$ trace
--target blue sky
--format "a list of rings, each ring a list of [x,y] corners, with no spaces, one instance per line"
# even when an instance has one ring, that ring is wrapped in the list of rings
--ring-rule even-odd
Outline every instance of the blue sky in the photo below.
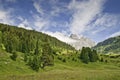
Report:
[[[115,36],[120,34],[120,0],[0,0],[0,23],[10,24],[13,25],[24,28],[29,29],[33,29],[39,31],[45,32],[45,33],[53,35],[53,36],[58,34],[68,35],[68,36],[73,33],[73,34],[77,34],[85,36],[95,41],[95,42],[99,42],[104,40],[107,38]]]

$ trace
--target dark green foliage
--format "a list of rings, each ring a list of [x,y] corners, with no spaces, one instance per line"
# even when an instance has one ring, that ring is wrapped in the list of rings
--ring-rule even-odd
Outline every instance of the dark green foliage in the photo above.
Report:
[[[65,57],[62,61],[62,62],[66,62],[66,61]]]
[[[98,56],[96,50],[92,50],[88,47],[84,48],[86,47],[83,47],[80,55],[80,59],[85,63],[88,63],[89,61],[92,62],[96,62],[98,60]]]
[[[80,55],[80,59],[84,59],[85,47],[83,47]]]
[[[37,39],[36,46],[34,54],[37,55],[39,54],[39,49],[38,45],[38,41]]]
[[[109,60],[105,60],[106,64],[108,61]]]
[[[60,56],[57,57],[58,60],[62,60],[62,57]]]
[[[103,56],[100,60],[102,62],[104,62]]]
[[[96,50],[94,50],[92,51],[93,55],[93,60],[90,62],[97,62],[95,61],[99,60],[99,58]]]
[[[40,65],[41,64],[40,57],[36,55],[32,56],[29,56],[28,60],[28,64],[33,70],[38,71],[39,71]]]
[[[83,56],[83,57],[82,61],[87,64],[88,64],[89,60],[88,52],[85,52]]]
[[[45,66],[54,65],[54,60],[53,51],[49,44],[49,41],[47,37],[44,41],[45,41],[42,48],[42,57],[41,55],[42,66],[40,67],[44,68]]]
[[[33,61],[32,56],[29,56],[27,65],[32,66]]]
[[[43,68],[46,66],[49,66],[54,64],[54,58],[52,49],[49,44],[47,40],[45,40],[45,41],[42,45],[42,54],[40,50],[39,52],[38,40],[37,39],[36,45],[35,52],[34,50],[34,55],[31,55],[31,53],[28,60],[28,64],[33,70],[38,71],[40,67]]]
[[[34,57],[33,55],[33,59],[30,64],[30,65],[33,70],[38,71],[40,67],[40,58],[39,57],[35,55]]]
[[[80,55],[80,59],[85,63],[88,63],[89,61],[89,57],[88,53],[87,48],[83,47]]]
[[[11,53],[13,54],[9,57],[13,60],[16,61],[17,56],[18,56],[16,52],[15,51]]]
[[[27,62],[28,58],[28,56],[26,52],[24,55],[24,61]]]
[[[90,51],[89,55],[90,61],[91,62],[95,62],[99,59],[97,54],[96,50],[91,51],[93,52]]]
[[[0,45],[2,42],[2,32],[0,30]]]

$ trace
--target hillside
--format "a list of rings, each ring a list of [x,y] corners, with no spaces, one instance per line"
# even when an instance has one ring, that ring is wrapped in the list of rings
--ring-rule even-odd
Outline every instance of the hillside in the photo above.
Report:
[[[102,53],[120,53],[120,36],[115,36],[117,37],[112,37],[103,41],[103,42],[98,43],[94,48],[99,52]]]
[[[28,30],[21,28],[15,27],[17,26],[13,26],[2,24],[0,24],[0,45],[5,47],[7,52],[17,51],[25,53],[25,52],[29,53],[30,51],[34,51],[36,45],[37,39],[39,43],[38,42],[39,47],[43,47],[40,45],[44,44],[42,43],[45,42],[46,37],[50,45],[53,49],[57,50],[58,48],[62,50],[61,51],[64,49],[73,50],[75,49],[69,45],[65,43],[60,41],[57,39],[53,37],[49,36],[46,34],[32,30]]]

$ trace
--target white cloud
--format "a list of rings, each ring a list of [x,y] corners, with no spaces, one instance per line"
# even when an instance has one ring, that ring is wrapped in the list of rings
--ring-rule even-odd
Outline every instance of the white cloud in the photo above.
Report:
[[[22,18],[24,17],[19,16],[16,18],[19,19],[21,21],[25,20]]]
[[[116,32],[110,35],[109,37],[111,37],[120,36],[120,31],[119,31],[117,32]]]
[[[47,28],[49,24],[49,21],[44,19],[43,18],[38,16],[39,15],[33,15],[35,21],[34,22],[35,27],[36,25],[36,30],[38,31],[42,31],[40,30]]]
[[[61,41],[68,43],[76,42],[77,41],[70,38],[63,33],[59,32],[55,32],[45,31],[41,31],[44,33],[54,37],[60,40]],[[64,31],[63,30],[63,32],[64,32]]]
[[[11,9],[6,10],[2,7],[0,5],[0,22],[6,24],[12,24],[13,25],[15,21],[12,19],[10,18],[12,18],[11,13],[13,10]]]
[[[29,30],[33,30],[32,29],[31,27],[28,26],[30,26],[28,21],[25,19],[23,22],[18,25],[18,27],[24,28]]]
[[[95,26],[98,26],[96,25],[107,27],[116,26],[116,24],[119,24],[119,20],[118,20],[120,17],[120,15],[111,14],[105,13],[107,14],[104,14],[98,18],[95,22]]]
[[[7,17],[6,14],[7,16],[8,12],[1,10],[0,11],[0,19],[3,19]]]
[[[61,11],[59,7],[53,7],[53,9],[50,14],[52,15],[50,16],[58,16]]]
[[[112,14],[105,13],[100,15],[99,15],[95,22],[94,23],[90,25],[90,26],[94,27],[92,28],[96,30],[92,30],[94,31],[91,33],[96,34],[102,31],[110,28],[114,28],[118,26],[116,25],[120,25],[120,21],[119,23],[120,19],[120,15]]]
[[[14,9],[10,7],[6,8],[5,9],[5,5],[4,1],[6,2],[6,0],[3,1],[3,0],[0,0],[0,22],[6,24],[14,25],[15,21],[13,18],[12,12],[13,14],[14,10]]]
[[[72,19],[70,24],[71,26],[70,27],[70,31],[73,33],[79,34],[83,32],[87,29],[89,23],[94,19],[97,14],[101,13],[102,9],[102,6],[104,2],[103,0],[87,0],[83,1],[71,0],[73,1],[69,4],[68,8],[73,11]]]
[[[39,14],[40,13],[42,16],[44,13],[44,12],[40,4],[40,1],[32,1],[34,2],[33,5]]]

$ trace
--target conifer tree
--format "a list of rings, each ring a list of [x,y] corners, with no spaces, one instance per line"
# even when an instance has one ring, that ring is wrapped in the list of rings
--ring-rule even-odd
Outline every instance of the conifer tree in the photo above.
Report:
[[[83,46],[80,57],[81,59],[84,63],[88,63],[89,62],[89,58],[87,49],[84,47]]]
[[[53,65],[54,63],[54,57],[52,53],[53,53],[53,52],[50,46],[47,38],[46,38],[44,43],[43,46],[41,60],[42,62],[42,66],[40,67],[44,68],[46,66]]]
[[[0,30],[0,45],[2,42],[2,32]]]
[[[97,50],[93,50],[92,52],[93,56],[93,62],[97,62],[95,61],[99,60],[98,55],[96,51]]]
[[[38,48],[39,44],[38,46],[38,40],[37,38],[36,46],[34,54],[37,55],[39,54],[39,46]]]
[[[96,62],[98,60],[98,56],[96,50],[90,51],[92,50],[88,47],[83,47],[80,55],[80,59],[85,63],[88,63],[89,61],[92,62]]]

